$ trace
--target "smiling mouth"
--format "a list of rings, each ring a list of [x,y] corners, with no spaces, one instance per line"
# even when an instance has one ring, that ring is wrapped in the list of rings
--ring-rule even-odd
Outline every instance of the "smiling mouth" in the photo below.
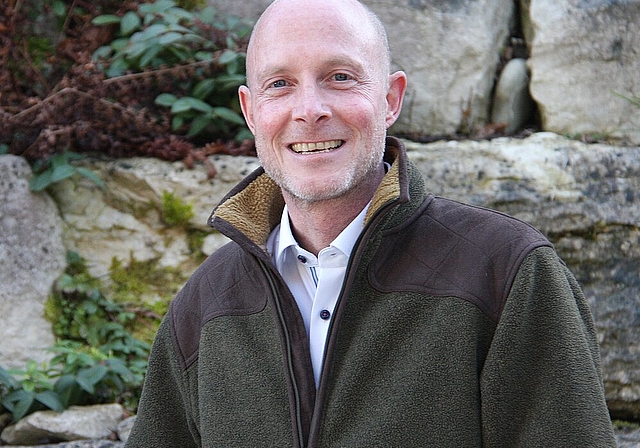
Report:
[[[332,141],[309,143],[297,143],[290,145],[291,150],[299,154],[317,153],[324,152],[328,152],[334,149],[341,147],[345,142],[341,140],[330,140]]]

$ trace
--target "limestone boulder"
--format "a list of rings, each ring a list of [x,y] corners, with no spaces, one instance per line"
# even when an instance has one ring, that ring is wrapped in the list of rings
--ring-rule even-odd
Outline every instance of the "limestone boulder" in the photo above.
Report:
[[[505,46],[515,19],[514,2],[508,0],[450,1],[428,0],[411,0],[399,2],[390,2],[383,0],[366,0],[366,4],[380,16],[387,28],[395,68],[403,70],[408,74],[409,82],[402,113],[393,130],[400,133],[418,135],[450,134],[460,131],[472,131],[489,121],[495,77],[500,60],[500,51]]]
[[[101,405],[72,407],[62,413],[51,411],[41,411],[28,415],[15,424],[8,427],[2,432],[2,440],[5,444],[16,445],[34,445],[46,441],[55,441],[92,440],[106,439],[115,432],[119,423],[124,419],[125,409],[119,403]]]
[[[209,180],[206,165],[196,165],[194,169],[188,169],[182,162],[168,163],[157,159],[139,158],[108,160],[86,161],[86,166],[102,178],[106,186],[104,191],[86,178],[75,177],[55,185],[51,189],[65,223],[64,240],[67,247],[81,255],[86,261],[91,273],[99,277],[106,277],[113,257],[127,263],[132,257],[139,261],[158,259],[161,266],[181,267],[187,274],[196,267],[187,240],[188,230],[212,231],[207,224],[207,219],[212,210],[233,185],[258,166],[257,159],[250,157],[234,157],[221,155],[210,158],[218,174]],[[166,224],[162,205],[164,193],[169,193],[183,203],[192,207],[194,215],[190,221],[178,227]],[[210,252],[227,241],[218,234],[207,239],[205,250]]]
[[[640,97],[640,53],[640,0],[521,0],[525,35],[531,51],[528,63],[531,70],[531,93],[539,107],[544,130],[567,134],[587,133],[622,138],[640,144],[640,106],[627,100]]]
[[[29,358],[40,362],[50,358],[50,354],[45,350],[54,343],[50,323],[43,317],[44,305],[55,281],[63,272],[66,264],[65,251],[62,236],[63,223],[56,205],[46,193],[32,193],[29,188],[29,182],[32,176],[31,168],[23,158],[11,155],[1,155],[0,160],[0,286],[0,366],[7,368],[22,368]]]
[[[510,60],[502,70],[496,87],[492,105],[491,122],[495,124],[504,124],[506,133],[513,133],[520,129],[532,119],[535,109],[535,105],[529,93],[529,76],[525,58],[515,58]]]

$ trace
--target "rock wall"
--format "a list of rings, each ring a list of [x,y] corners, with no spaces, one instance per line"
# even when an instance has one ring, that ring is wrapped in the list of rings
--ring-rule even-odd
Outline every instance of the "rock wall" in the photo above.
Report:
[[[607,397],[610,409],[619,418],[640,420],[640,194],[640,147],[615,147],[596,144],[588,145],[548,133],[540,133],[523,140],[501,139],[477,142],[439,142],[426,145],[409,143],[411,157],[428,179],[431,190],[445,196],[503,211],[531,223],[550,238],[581,284],[590,304],[599,334]]]
[[[619,138],[640,145],[640,108],[624,98],[640,97],[640,0],[465,0],[452,1],[432,0],[362,0],[380,16],[387,27],[395,68],[408,72],[409,84],[404,109],[393,131],[409,135],[448,135],[460,131],[476,131],[492,123],[506,123],[510,132],[532,120],[535,109],[528,106],[533,95],[544,130],[565,134],[587,134]],[[255,20],[272,0],[235,1],[231,0],[208,0],[209,4],[226,13]],[[495,88],[503,76],[516,80],[527,79],[525,89],[517,89],[506,96]],[[514,76],[512,71],[503,72],[504,60],[529,57]]]
[[[41,361],[48,357],[45,349],[54,343],[50,325],[43,317],[44,303],[53,283],[63,272],[65,265],[65,251],[62,241],[62,220],[54,201],[45,193],[35,194],[30,192],[31,166],[22,158],[10,155],[0,156],[0,364],[4,367],[23,367],[29,358]]]
[[[427,179],[428,188],[436,194],[506,212],[531,223],[548,235],[582,285],[594,315],[600,338],[607,399],[615,417],[640,420],[640,280],[638,274],[640,263],[640,147],[624,147],[582,143],[550,133],[539,133],[522,140],[505,138],[488,141],[446,141],[424,144],[407,142],[409,155]],[[48,323],[41,318],[42,304],[54,280],[63,268],[63,254],[66,249],[76,250],[87,260],[94,275],[106,276],[113,256],[127,262],[131,253],[137,259],[160,259],[163,265],[179,267],[187,276],[198,264],[188,242],[189,231],[206,231],[206,217],[222,196],[246,174],[258,166],[257,158],[217,156],[210,158],[219,175],[208,180],[203,164],[190,171],[182,164],[143,158],[87,161],[87,166],[99,174],[108,186],[104,192],[85,178],[73,178],[56,185],[50,190],[58,209],[48,195],[30,193],[25,185],[31,175],[22,159],[12,156],[0,156],[0,167],[14,167],[12,180],[7,182],[9,169],[0,168],[0,259],[3,263],[0,276],[9,287],[0,292],[0,352],[0,365],[20,365],[25,357],[43,356],[42,348],[51,340]],[[173,228],[163,222],[160,203],[164,191],[168,191],[194,206],[195,216],[185,227]],[[208,254],[227,240],[210,230],[199,249]],[[25,344],[23,338],[35,334],[42,344]],[[29,288],[33,288],[31,305],[22,304]],[[29,263],[22,262],[26,254],[32,254]]]

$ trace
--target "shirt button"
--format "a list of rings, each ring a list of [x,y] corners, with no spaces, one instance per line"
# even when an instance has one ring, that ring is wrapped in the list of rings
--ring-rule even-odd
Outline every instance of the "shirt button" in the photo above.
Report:
[[[302,255],[298,255],[297,258],[301,263],[305,263],[307,262],[307,258],[306,257]]]
[[[328,310],[322,310],[320,313],[320,318],[324,320],[326,320],[330,318],[331,314]]]

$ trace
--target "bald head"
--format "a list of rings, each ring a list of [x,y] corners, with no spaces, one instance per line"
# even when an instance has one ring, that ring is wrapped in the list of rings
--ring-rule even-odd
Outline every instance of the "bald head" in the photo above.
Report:
[[[331,26],[342,26],[350,30],[350,36],[354,41],[359,40],[366,41],[371,48],[372,59],[370,63],[376,65],[385,76],[390,73],[391,61],[387,35],[384,26],[378,17],[368,7],[357,0],[275,0],[267,8],[257,21],[252,32],[247,52],[247,84],[251,85],[257,61],[262,51],[269,51],[269,46],[279,46],[279,40],[273,36],[283,35],[274,29],[278,27],[291,28],[299,27],[303,28],[313,21],[318,21],[325,17],[325,25],[328,31]]]

